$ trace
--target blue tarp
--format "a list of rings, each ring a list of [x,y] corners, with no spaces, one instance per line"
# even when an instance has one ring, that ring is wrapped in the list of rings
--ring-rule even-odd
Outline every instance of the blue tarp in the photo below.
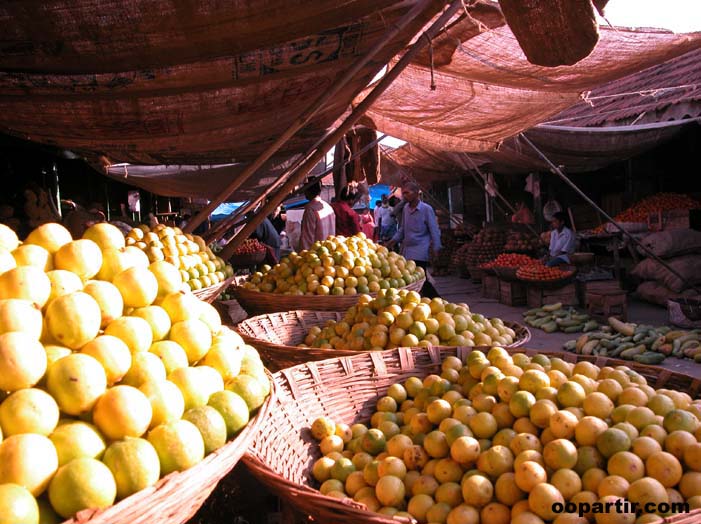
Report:
[[[226,202],[221,204],[214,210],[210,216],[210,220],[215,221],[221,220],[227,217],[239,208],[245,202]]]
[[[370,187],[369,190],[371,200],[370,203],[370,209],[374,209],[376,202],[380,200],[383,194],[390,195],[391,189],[389,185],[377,184]],[[293,209],[297,208],[302,207],[309,201],[303,198],[300,200],[295,199],[290,202],[286,202],[285,205],[287,209]]]

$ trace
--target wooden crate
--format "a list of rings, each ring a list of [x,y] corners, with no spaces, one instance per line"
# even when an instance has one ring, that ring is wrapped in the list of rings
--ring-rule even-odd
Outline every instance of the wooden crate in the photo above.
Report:
[[[526,288],[521,282],[514,282],[498,279],[499,299],[499,303],[511,306],[521,306],[526,304]]]
[[[485,298],[498,300],[500,296],[499,287],[499,279],[494,275],[484,275],[482,282],[482,296]]]
[[[560,288],[555,288],[551,289],[534,286],[528,286],[526,291],[527,303],[528,307],[533,308],[540,307],[544,305],[556,303],[560,302],[564,305],[578,305],[576,288],[574,283],[570,283]]]

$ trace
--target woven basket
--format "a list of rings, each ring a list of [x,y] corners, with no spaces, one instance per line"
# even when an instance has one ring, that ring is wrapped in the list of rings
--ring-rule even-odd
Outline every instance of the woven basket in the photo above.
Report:
[[[234,281],[235,277],[232,276],[225,280],[215,285],[205,288],[198,290],[193,291],[193,294],[199,299],[206,302],[211,303]]]
[[[63,524],[184,524],[195,514],[212,492],[220,480],[231,471],[258,436],[263,422],[269,417],[271,408],[275,400],[275,388],[273,387],[270,395],[247,425],[233,440],[209,455],[200,463],[185,471],[172,473],[163,478],[155,485],[140,491],[103,510],[88,509],[78,513],[75,517]]]
[[[234,255],[229,259],[229,263],[234,267],[246,267],[261,264],[265,259],[267,254],[265,250],[260,252]]]
[[[296,366],[273,374],[277,390],[270,416],[262,425],[258,437],[242,460],[257,479],[297,510],[323,524],[396,524],[396,520],[366,511],[363,506],[348,499],[340,500],[324,496],[309,486],[318,486],[311,474],[312,465],[321,455],[317,444],[308,430],[317,417],[325,415],[336,421],[350,424],[368,421],[375,410],[376,398],[386,394],[388,386],[413,376],[425,376],[431,373],[440,373],[441,360],[450,355],[464,358],[471,348],[434,348],[427,350],[403,348],[385,352],[373,352]],[[588,360],[600,366],[613,365],[625,365],[643,375],[652,387],[675,389],[696,396],[701,388],[701,380],[654,366],[647,366],[628,361],[567,353],[544,353],[539,351],[525,350],[528,355],[542,354],[559,357],[570,362]],[[700,520],[701,510],[696,510],[680,519],[673,522],[691,524]]]
[[[518,268],[512,267],[495,267],[494,269],[495,273],[500,279],[505,281],[514,282],[519,280],[516,274]]]
[[[471,279],[476,282],[480,282],[485,274],[485,270],[478,266],[468,266],[467,269],[469,273]]]
[[[296,347],[304,340],[310,328],[314,326],[322,326],[329,320],[341,320],[345,313],[339,312],[311,311],[292,311],[288,312],[268,314],[249,318],[238,324],[235,328],[245,341],[257,349],[268,368],[272,370],[279,370],[307,362],[323,360],[332,358],[353,356],[358,355],[359,351],[329,349],[307,348]],[[531,334],[527,327],[517,323],[505,321],[504,324],[516,332],[516,340],[507,348],[515,348],[525,344],[530,340]]]
[[[563,287],[573,282],[575,279],[576,272],[573,273],[564,278],[559,279],[555,280],[544,281],[540,280],[531,280],[518,277],[517,280],[526,284],[530,286],[537,287],[545,289],[555,289]]]
[[[317,311],[345,311],[356,304],[360,295],[290,295],[262,292],[250,290],[238,286],[231,289],[238,303],[251,315],[255,315],[303,309]],[[420,291],[426,279],[422,279],[400,289]]]

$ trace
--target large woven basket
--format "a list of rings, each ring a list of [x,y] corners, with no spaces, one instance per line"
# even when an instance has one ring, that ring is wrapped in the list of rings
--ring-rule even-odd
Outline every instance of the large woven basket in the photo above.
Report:
[[[234,267],[246,267],[260,264],[264,262],[267,254],[265,250],[259,252],[233,255],[229,260],[229,263]]]
[[[301,309],[319,311],[344,311],[353,306],[357,303],[359,295],[323,295],[290,295],[262,292],[250,290],[237,286],[232,289],[234,296],[241,306],[251,315],[258,315],[268,313],[281,312]],[[401,289],[420,291],[426,279],[422,279]]]
[[[205,288],[198,290],[193,291],[193,294],[199,299],[206,302],[211,303],[234,281],[235,277],[232,276],[225,280],[215,285]]]
[[[63,524],[182,524],[188,521],[199,509],[215,488],[219,481],[233,469],[258,435],[263,423],[268,417],[273,404],[276,388],[272,386],[270,395],[244,429],[231,441],[205,458],[202,462],[183,472],[175,472],[166,476],[153,486],[140,491],[103,510],[88,509],[78,513],[75,517]]]
[[[266,314],[247,319],[238,324],[235,328],[245,341],[257,349],[268,368],[275,371],[307,362],[339,357],[358,355],[359,351],[329,349],[307,348],[296,347],[303,341],[312,326],[322,326],[329,320],[341,320],[345,313],[339,312],[313,311],[289,311],[289,312]],[[529,329],[522,325],[514,322],[505,321],[504,324],[516,332],[516,340],[507,348],[514,348],[525,344],[530,340],[531,336]]]
[[[516,274],[518,268],[514,267],[494,267],[494,271],[497,276],[502,280],[511,282],[515,282],[519,280]]]
[[[335,421],[350,424],[368,421],[375,409],[377,396],[385,395],[389,386],[412,376],[425,376],[431,373],[440,373],[441,360],[450,355],[464,358],[471,348],[434,348],[426,350],[403,348],[385,352],[373,352],[299,365],[273,374],[277,390],[270,415],[261,426],[258,437],[242,460],[257,479],[301,513],[312,517],[321,524],[396,524],[396,520],[366,511],[364,507],[348,499],[341,500],[324,496],[310,486],[317,486],[311,474],[312,465],[322,455],[308,428],[318,416],[329,416]],[[652,387],[682,390],[696,397],[701,387],[701,382],[691,377],[654,366],[641,365],[634,362],[568,353],[543,353],[549,356],[557,356],[567,361],[588,360],[600,366],[613,365],[625,365],[643,375]],[[701,510],[696,510],[678,520],[672,520],[678,524],[692,524],[701,520]],[[539,351],[525,350],[526,355],[543,354]]]

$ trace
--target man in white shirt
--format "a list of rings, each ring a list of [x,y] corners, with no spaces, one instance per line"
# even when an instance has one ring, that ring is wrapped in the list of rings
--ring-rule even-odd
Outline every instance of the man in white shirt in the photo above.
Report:
[[[322,241],[335,234],[335,228],[336,218],[332,207],[320,198],[321,188],[320,182],[316,182],[305,191],[305,196],[309,202],[305,207],[301,225],[300,250],[308,249],[317,241]]]
[[[570,263],[569,255],[575,251],[576,243],[576,237],[574,233],[566,224],[566,215],[562,212],[555,212],[551,224],[552,228],[549,247],[549,259],[546,263],[546,266],[551,267]]]

